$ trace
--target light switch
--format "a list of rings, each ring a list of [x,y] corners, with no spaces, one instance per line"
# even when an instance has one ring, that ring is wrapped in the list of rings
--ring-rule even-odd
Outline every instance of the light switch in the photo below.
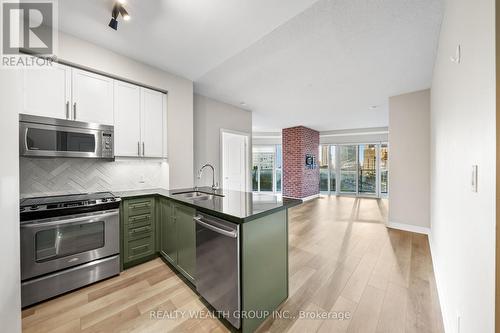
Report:
[[[472,178],[471,182],[472,188],[472,192],[477,193],[478,191],[478,167],[477,165],[473,165],[472,168]]]

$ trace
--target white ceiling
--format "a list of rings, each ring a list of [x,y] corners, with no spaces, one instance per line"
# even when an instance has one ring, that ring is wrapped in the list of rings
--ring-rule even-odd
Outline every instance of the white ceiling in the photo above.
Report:
[[[430,87],[443,9],[443,0],[197,0],[128,0],[126,7],[132,18],[129,22],[120,21],[118,31],[107,28],[113,0],[59,0],[59,25],[61,30],[157,67],[193,79],[198,93],[239,106],[242,101],[253,113],[254,131],[268,131],[296,125],[303,125],[321,130],[388,126],[387,100],[391,96]],[[379,105],[377,109],[369,109],[370,105]]]

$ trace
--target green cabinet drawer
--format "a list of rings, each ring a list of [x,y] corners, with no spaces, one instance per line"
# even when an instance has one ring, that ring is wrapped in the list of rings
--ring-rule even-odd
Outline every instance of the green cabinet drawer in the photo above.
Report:
[[[154,254],[155,250],[154,241],[154,237],[150,236],[143,238],[135,240],[129,241],[126,248],[125,258],[127,262],[131,261]]]
[[[152,233],[153,229],[151,225],[144,225],[146,226],[141,226],[134,228],[129,228],[127,232],[128,232],[128,239],[129,241],[141,239],[147,237],[152,236]]]
[[[153,221],[153,215],[151,214],[141,214],[143,215],[130,216],[126,222],[127,228],[130,229],[145,226],[151,226]]]
[[[125,203],[125,210],[128,216],[128,217],[146,214],[153,214],[154,212],[154,198],[150,197],[146,198],[143,198],[128,200]]]

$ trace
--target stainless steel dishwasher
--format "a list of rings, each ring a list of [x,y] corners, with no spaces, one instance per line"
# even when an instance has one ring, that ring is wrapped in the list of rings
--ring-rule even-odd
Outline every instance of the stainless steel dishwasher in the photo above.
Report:
[[[195,218],[196,224],[196,288],[200,295],[218,311],[220,316],[222,316],[231,323],[234,327],[239,329],[241,324],[239,314],[241,301],[240,296],[239,228],[237,224],[231,223],[221,219],[204,214],[198,213]]]

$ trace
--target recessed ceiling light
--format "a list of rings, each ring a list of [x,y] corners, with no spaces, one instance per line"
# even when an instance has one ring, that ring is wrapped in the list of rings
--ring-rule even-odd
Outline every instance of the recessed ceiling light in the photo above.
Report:
[[[380,107],[377,105],[373,105],[368,107],[370,108],[368,109],[373,110],[377,109]]]
[[[248,105],[244,102],[241,102],[240,105],[242,106],[246,106]]]

